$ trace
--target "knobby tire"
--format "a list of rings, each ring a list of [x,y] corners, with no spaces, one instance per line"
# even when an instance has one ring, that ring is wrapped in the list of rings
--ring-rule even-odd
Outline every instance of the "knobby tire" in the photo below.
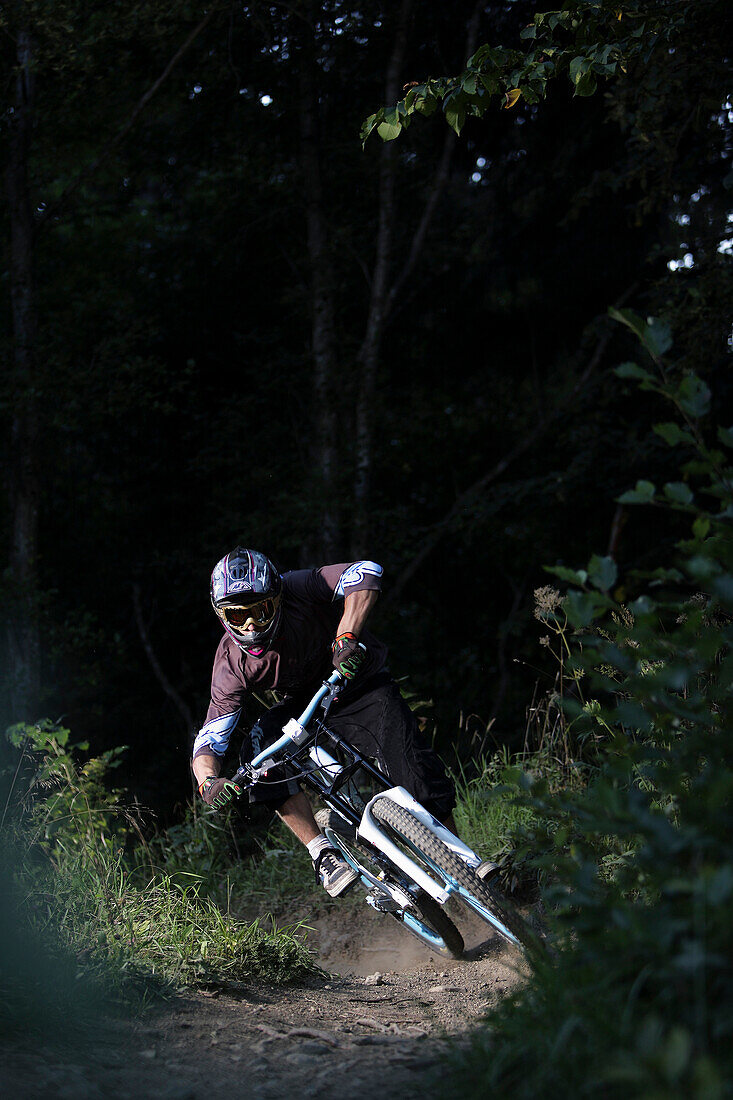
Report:
[[[463,958],[464,942],[460,932],[440,904],[422,890],[417,889],[413,895],[413,915],[441,938],[448,953],[455,958]],[[357,853],[361,855],[354,828],[336,813],[330,810],[320,810],[315,815],[318,825],[327,835],[331,832],[329,839],[351,855],[356,860]],[[434,947],[425,937],[406,920],[404,912],[388,914],[422,942]]]
[[[377,800],[372,807],[373,816],[411,849],[411,855],[424,855],[430,877],[436,877],[436,873],[444,875],[447,883],[452,881],[462,887],[490,912],[509,934],[503,932],[502,927],[492,926],[496,932],[513,944],[513,936],[523,948],[532,945],[533,937],[522,918],[482,880],[468,864],[457,855],[425,825],[414,817],[412,813],[386,796]],[[440,906],[430,899],[442,915]]]

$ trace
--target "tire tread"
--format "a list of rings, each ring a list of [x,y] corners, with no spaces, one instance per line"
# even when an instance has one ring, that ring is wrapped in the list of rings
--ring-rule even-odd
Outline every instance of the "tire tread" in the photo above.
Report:
[[[425,825],[414,817],[411,812],[386,796],[377,800],[372,807],[372,813],[377,820],[393,829],[420,850],[438,867],[468,891],[498,919],[523,946],[528,946],[532,941],[532,936],[522,917],[476,874],[474,870],[457,855]],[[501,935],[499,929],[494,930]]]

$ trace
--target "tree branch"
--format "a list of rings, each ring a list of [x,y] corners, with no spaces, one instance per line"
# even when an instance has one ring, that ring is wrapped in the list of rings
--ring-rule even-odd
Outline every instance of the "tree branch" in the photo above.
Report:
[[[557,403],[548,416],[511,448],[508,453],[475,482],[460,494],[446,515],[421,538],[419,550],[398,576],[385,599],[388,604],[395,601],[422,564],[452,527],[455,522],[481,492],[504,473],[510,465],[532,448],[548,431],[585,388],[601,361],[614,330],[609,324],[599,339],[593,355],[570,391]],[[626,291],[617,304],[617,308],[629,298],[636,288],[635,284]]]
[[[447,183],[451,161],[456,141],[456,133],[450,129],[446,133],[443,150],[421,218],[412,240],[410,251],[403,266],[388,293],[384,313],[386,321],[403,286],[413,271],[423,247],[439,199]],[[480,16],[485,6],[484,0],[478,0],[468,23],[465,50],[466,60],[472,56],[476,48]]]
[[[132,587],[133,603],[136,622],[142,644],[154,673],[165,694],[171,699],[179,713],[188,733],[192,732],[196,727],[196,722],[190,709],[180,694],[174,687],[163,670],[153,649],[142,612],[140,585],[136,583]]]

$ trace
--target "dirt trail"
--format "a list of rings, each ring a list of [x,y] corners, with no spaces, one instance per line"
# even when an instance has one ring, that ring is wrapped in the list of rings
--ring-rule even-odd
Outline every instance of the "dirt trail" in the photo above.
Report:
[[[465,960],[449,960],[433,955],[394,922],[370,911],[333,906],[312,920],[309,940],[331,978],[314,978],[305,985],[283,989],[244,985],[219,993],[192,992],[178,998],[141,1024],[125,1024],[86,1056],[54,1050],[2,1051],[1,1092],[18,1100],[138,1100],[141,1096],[165,1100],[212,1100],[244,1096],[249,1100],[280,1100],[291,1095],[329,1100],[369,1089],[377,1090],[381,1100],[424,1095],[426,1073],[440,1076],[440,1061],[450,1042],[465,1034],[522,976],[519,956],[479,923],[462,926],[468,948]]]

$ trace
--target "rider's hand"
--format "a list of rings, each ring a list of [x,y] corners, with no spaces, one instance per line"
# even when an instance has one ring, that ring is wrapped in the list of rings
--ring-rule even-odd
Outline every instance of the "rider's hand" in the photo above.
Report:
[[[204,802],[209,806],[219,809],[224,808],[232,799],[241,795],[242,789],[229,779],[210,776],[199,786],[199,792]]]
[[[333,661],[333,666],[345,679],[350,680],[358,673],[366,655],[366,647],[360,643],[354,634],[350,632],[345,632],[337,637],[332,645]]]

